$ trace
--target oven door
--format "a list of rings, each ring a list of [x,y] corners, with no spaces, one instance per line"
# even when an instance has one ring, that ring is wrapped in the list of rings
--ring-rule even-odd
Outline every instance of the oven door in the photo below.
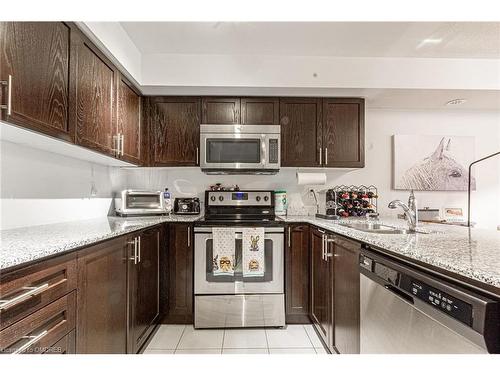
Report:
[[[236,227],[235,271],[233,276],[218,275],[214,277],[212,268],[213,240],[211,228],[199,227],[194,230],[195,234],[194,263],[195,294],[199,295],[208,294],[246,294],[257,293],[261,294],[284,293],[284,228],[280,227],[265,228],[265,238],[264,242],[265,262],[266,266],[264,276],[260,277],[243,277],[241,264],[242,254],[242,233]]]

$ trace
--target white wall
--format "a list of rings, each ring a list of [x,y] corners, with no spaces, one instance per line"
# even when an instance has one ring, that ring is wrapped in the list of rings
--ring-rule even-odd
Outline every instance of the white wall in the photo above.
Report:
[[[433,111],[404,111],[368,110],[366,114],[366,166],[362,169],[340,170],[324,170],[327,174],[327,186],[342,184],[375,184],[379,189],[379,211],[383,214],[392,214],[396,212],[387,208],[387,204],[394,199],[406,200],[409,192],[392,190],[392,134],[428,134],[474,136],[476,140],[475,149],[476,159],[500,150],[500,114],[495,112]],[[218,182],[230,185],[236,183],[241,187],[263,189],[286,189],[291,195],[291,204],[298,205],[297,200],[307,206],[314,204],[307,193],[310,187],[296,186],[296,168],[284,168],[275,176],[206,176],[197,168],[168,168],[160,169],[142,168],[124,170],[126,186],[133,188],[147,188],[162,189],[167,186],[176,195],[196,194],[201,198],[205,189],[211,184]],[[500,223],[500,157],[476,168],[477,191],[473,193],[472,208],[472,217],[479,225],[495,229]],[[420,207],[442,208],[447,207],[462,207],[465,214],[467,205],[467,192],[416,192]]]
[[[255,87],[272,88],[276,87],[299,88],[318,88],[409,89],[421,89],[496,90],[500,89],[500,80],[499,61],[495,59],[452,59],[430,58],[366,58],[291,56],[213,55],[147,54],[142,55],[142,86]]]
[[[197,168],[147,168],[123,169],[93,165],[87,162],[1,141],[1,228],[5,228],[69,220],[82,217],[94,217],[107,215],[110,208],[112,193],[125,188],[146,188],[163,189],[168,186],[175,196],[196,194],[202,197],[202,192],[211,184],[218,182],[225,184],[237,183],[243,188],[258,188],[285,189],[290,193],[292,202],[295,206],[304,204],[311,211],[313,202],[307,194],[308,187],[297,186],[295,176],[296,168],[283,168],[276,176],[207,176]],[[339,184],[373,184],[379,187],[380,200],[379,207],[380,212],[394,215],[395,211],[385,208],[390,200],[407,198],[409,192],[392,190],[392,134],[472,135],[476,137],[475,153],[477,158],[500,150],[500,116],[499,112],[475,111],[412,111],[368,110],[366,114],[366,168],[357,170],[326,170],[329,186]],[[500,162],[498,158],[476,169],[477,190],[473,197],[473,219],[483,226],[494,228],[500,224]],[[420,206],[439,207],[466,207],[466,192],[416,192]],[[91,197],[92,180],[97,190],[96,197]]]
[[[0,195],[1,214],[0,219],[0,228],[4,229],[23,226],[58,222],[97,217],[106,215],[110,206],[112,194],[111,172],[112,168],[60,155],[5,141],[0,141],[1,186]]]

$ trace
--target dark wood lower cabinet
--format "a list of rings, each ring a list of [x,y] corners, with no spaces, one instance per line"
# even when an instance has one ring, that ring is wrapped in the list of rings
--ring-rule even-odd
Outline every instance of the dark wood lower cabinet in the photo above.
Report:
[[[159,299],[159,260],[161,241],[161,235],[160,226],[145,230],[135,237],[138,244],[138,254],[137,261],[133,261],[129,262],[129,326],[128,353],[137,353],[146,340],[153,329],[160,312]]]
[[[311,307],[310,317],[313,323],[322,340],[331,351],[333,347],[333,270],[332,263],[326,255],[326,232],[314,227],[311,230],[310,240],[311,246]]]
[[[65,336],[48,349],[42,354],[76,354],[76,334],[75,330],[73,330]]]
[[[361,247],[361,243],[314,228],[311,228],[311,318],[326,347],[332,352],[337,352],[341,354],[357,354],[360,350],[360,303],[359,255]]]
[[[169,243],[168,252],[169,274],[168,297],[168,312],[163,322],[174,324],[193,324],[193,318],[193,249],[192,228],[190,224],[171,224],[169,228]]]
[[[106,354],[127,352],[127,266],[131,246],[127,244],[127,238],[120,237],[82,250],[78,260],[77,349],[78,354],[93,353]]]
[[[285,281],[286,323],[291,324],[305,324],[310,323],[309,312],[309,285],[310,265],[309,226],[306,224],[288,225],[286,235],[285,260]]]
[[[336,236],[334,246],[334,299],[334,329],[335,347],[338,352],[342,354],[359,354],[360,350],[360,289],[359,256],[361,247],[360,243]]]

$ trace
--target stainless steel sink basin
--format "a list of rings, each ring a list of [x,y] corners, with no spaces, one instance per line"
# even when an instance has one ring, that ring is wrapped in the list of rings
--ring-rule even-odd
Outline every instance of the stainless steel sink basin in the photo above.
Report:
[[[378,223],[372,223],[366,222],[368,223],[339,223],[339,225],[353,229],[371,233],[386,234],[403,234],[420,233],[424,233],[418,231],[414,232],[407,229],[402,229]]]

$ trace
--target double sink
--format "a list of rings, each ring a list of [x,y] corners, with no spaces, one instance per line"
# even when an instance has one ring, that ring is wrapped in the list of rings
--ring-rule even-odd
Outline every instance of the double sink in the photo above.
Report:
[[[364,222],[366,223],[339,223],[339,225],[349,228],[362,231],[364,232],[382,234],[410,234],[419,233],[426,234],[426,232],[416,231],[412,231],[408,229],[403,229],[390,226],[378,223]]]

